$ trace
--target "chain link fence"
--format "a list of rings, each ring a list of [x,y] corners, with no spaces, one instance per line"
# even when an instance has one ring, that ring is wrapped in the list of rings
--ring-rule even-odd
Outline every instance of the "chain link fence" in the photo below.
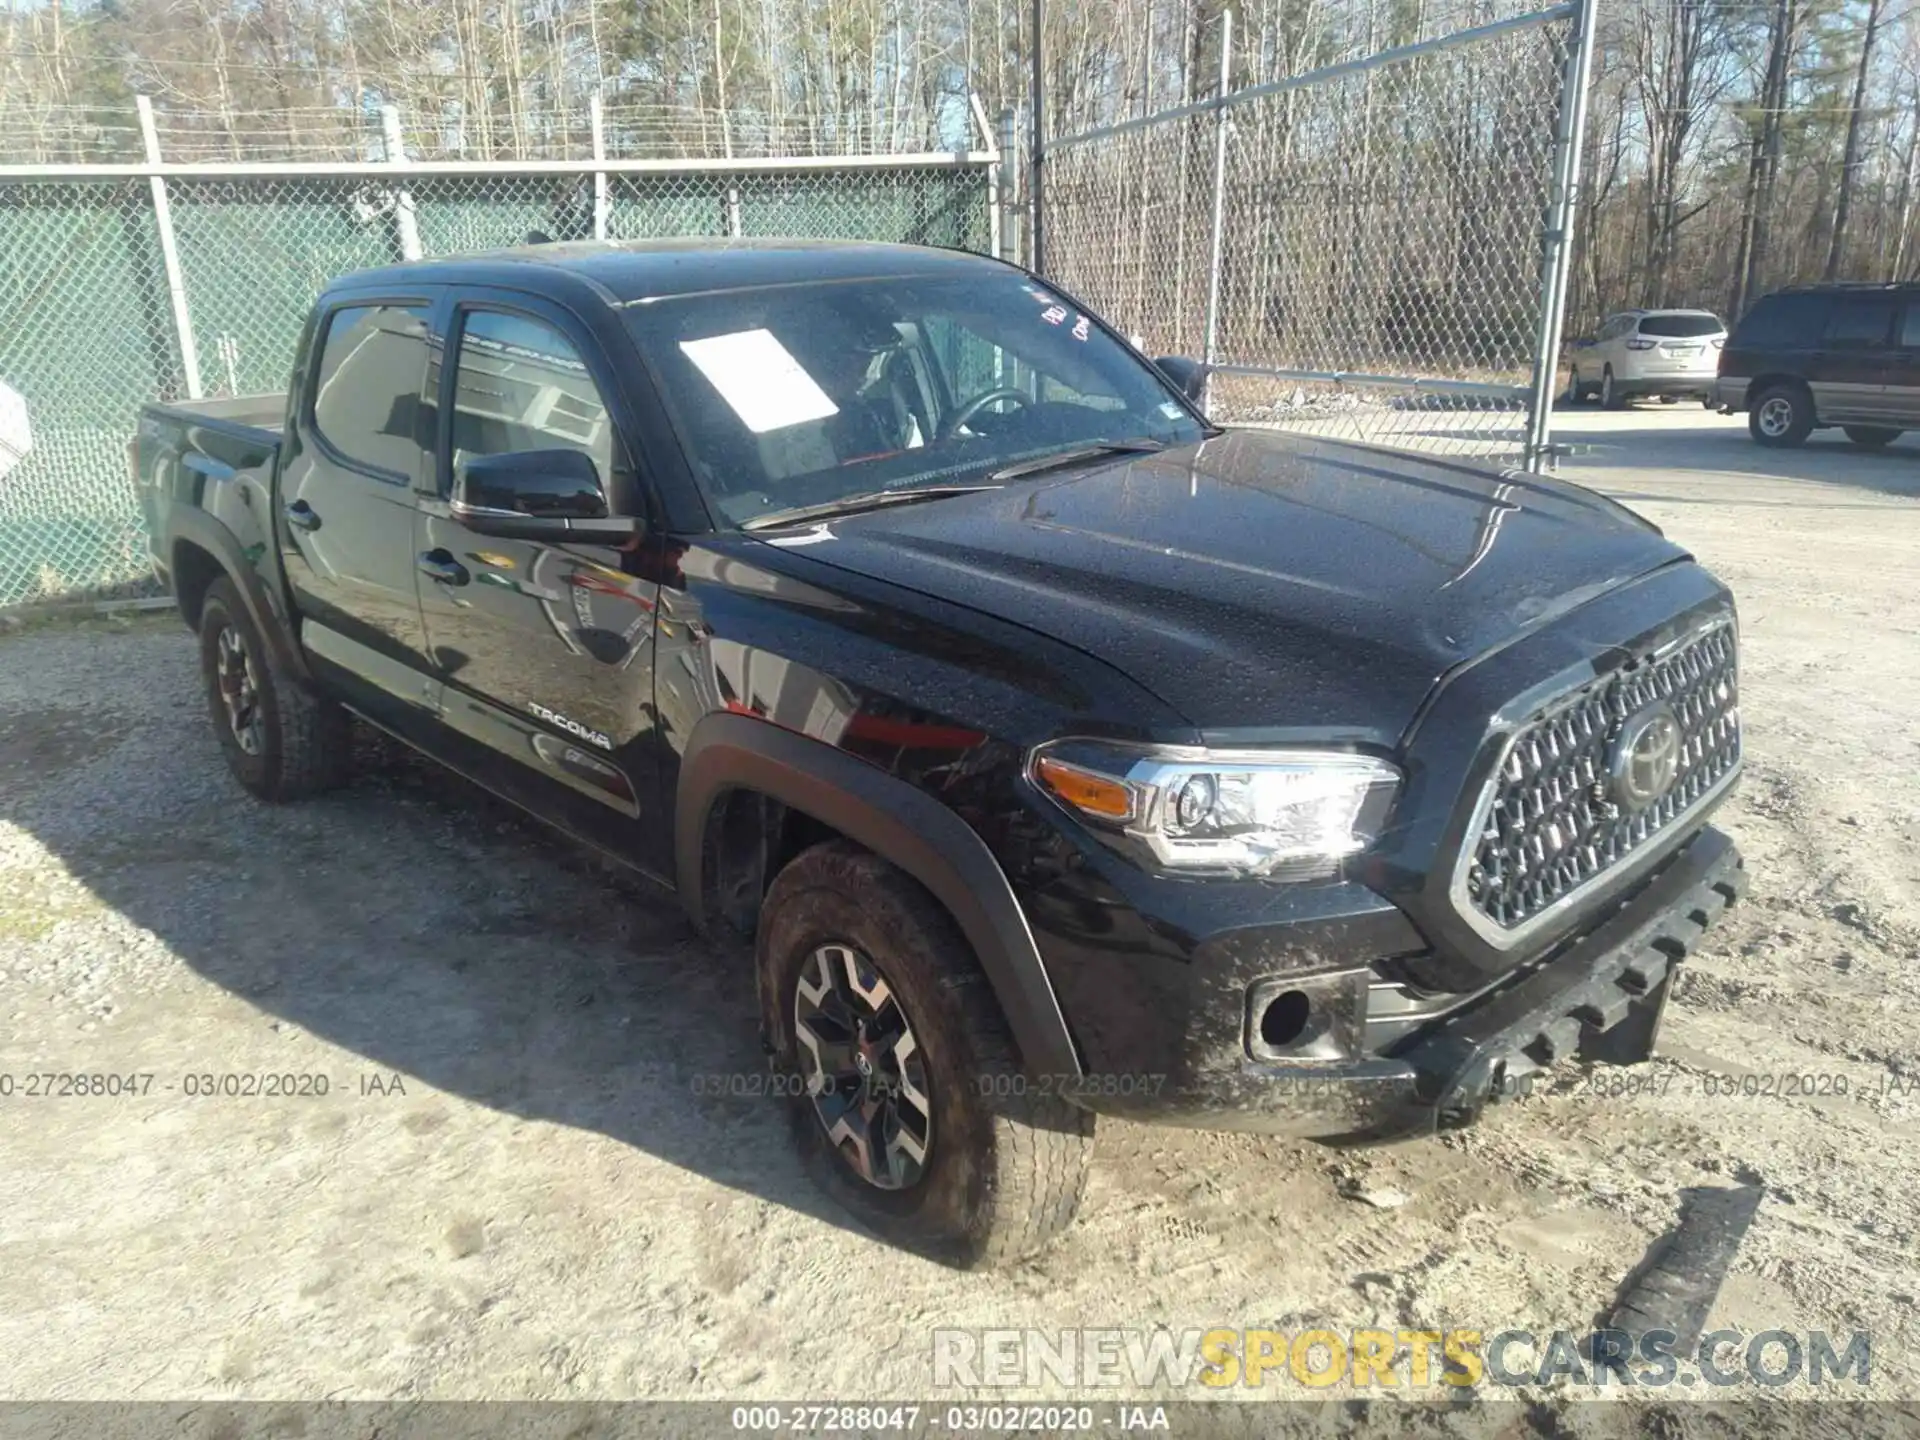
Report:
[[[1150,353],[1190,355],[1209,362],[1209,411],[1219,420],[1537,467],[1552,454],[1547,429],[1556,338],[1572,195],[1585,29],[1575,3],[1484,23],[1142,118],[1048,141],[1040,189],[1045,273],[1136,336]]]
[[[877,239],[989,251],[998,239],[993,201],[997,155],[985,153],[713,162],[617,161],[457,163],[224,164],[0,167],[0,606],[72,596],[147,594],[153,583],[125,450],[141,402],[278,391],[285,386],[299,332],[315,294],[334,275],[419,254],[428,256],[515,245],[537,230],[552,239],[737,235]]]

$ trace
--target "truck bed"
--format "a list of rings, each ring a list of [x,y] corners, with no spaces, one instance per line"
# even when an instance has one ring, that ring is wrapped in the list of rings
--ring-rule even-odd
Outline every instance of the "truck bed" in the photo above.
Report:
[[[284,392],[164,403],[149,403],[143,407],[144,413],[165,417],[193,430],[222,432],[255,444],[276,444],[283,426],[286,398]]]
[[[184,521],[176,519],[176,511],[197,511],[218,522],[215,530],[262,554],[272,537],[262,531],[260,517],[271,512],[272,478],[283,430],[285,406],[284,395],[257,395],[143,405],[129,454],[137,492],[157,572],[171,585],[173,560],[165,537],[181,533]]]

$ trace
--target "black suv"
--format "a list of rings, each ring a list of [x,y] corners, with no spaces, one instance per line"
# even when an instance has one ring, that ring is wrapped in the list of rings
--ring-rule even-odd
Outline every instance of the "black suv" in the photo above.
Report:
[[[1359,1141],[1460,1126],[1558,1059],[1631,1063],[1650,1054],[1675,965],[1742,888],[1739,852],[1706,822],[1740,773],[1736,615],[1727,589],[1649,523],[1579,486],[1314,438],[1214,428],[1190,398],[1193,364],[1151,363],[1058,286],[987,258],[907,247],[770,242],[553,245],[348,275],[320,296],[285,396],[146,408],[134,451],[158,561],[196,634],[213,731],[240,783],[272,802],[309,796],[344,779],[352,712],[673,890],[703,931],[753,946],[769,1076],[820,1179],[883,1234],[975,1262],[1024,1255],[1069,1222],[1082,1195],[1095,1114]]]
[[[1920,284],[1840,284],[1791,288],[1765,296],[1750,309],[1722,350],[1715,387],[1706,404],[1725,413],[1746,410],[1753,439],[1768,447],[1798,447],[1814,429],[1838,426],[1857,445],[1880,449],[1920,423]]]

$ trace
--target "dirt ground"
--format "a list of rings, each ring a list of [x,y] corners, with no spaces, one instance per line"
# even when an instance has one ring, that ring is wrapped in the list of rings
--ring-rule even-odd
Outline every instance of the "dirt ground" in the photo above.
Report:
[[[1920,1183],[1920,445],[1865,455],[1822,440],[1794,455],[1758,451],[1735,421],[1653,407],[1570,422],[1590,448],[1564,472],[1635,504],[1719,571],[1742,600],[1749,772],[1723,820],[1748,853],[1753,893],[1688,965],[1643,1093],[1608,1097],[1575,1068],[1461,1136],[1364,1151],[1108,1124],[1080,1224],[1048,1255],[1011,1273],[962,1274],[892,1251],[843,1222],[802,1177],[773,1101],[712,1096],[703,1077],[758,1070],[746,972],[693,940],[675,909],[457,782],[370,742],[363,779],[324,801],[278,810],[247,802],[225,773],[201,706],[191,642],[172,617],[35,626],[0,638],[0,1070],[16,1087],[0,1101],[0,1398],[895,1398],[933,1395],[933,1328],[1588,1328],[1673,1215],[1685,1187],[1763,1183],[1767,1194],[1712,1315],[1717,1327],[1871,1332],[1871,1396],[1920,1398]],[[30,1098],[24,1077],[49,1071],[152,1078],[144,1094]],[[1716,1076],[1824,1076],[1821,1095],[1714,1094]],[[294,1095],[197,1096],[220,1075],[294,1076]]]

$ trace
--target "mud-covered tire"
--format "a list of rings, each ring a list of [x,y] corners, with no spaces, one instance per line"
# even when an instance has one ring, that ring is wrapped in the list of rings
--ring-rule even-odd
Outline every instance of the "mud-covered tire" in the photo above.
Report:
[[[338,786],[351,770],[352,720],[338,704],[313,694],[280,668],[228,578],[215,579],[202,601],[199,627],[201,667],[211,722],[232,773],[249,792],[266,801],[283,802],[305,798]],[[233,718],[222,676],[233,674],[236,642],[251,692],[251,712],[245,725]]]
[[[1005,1265],[1035,1254],[1072,1223],[1083,1195],[1092,1151],[1094,1117],[1049,1087],[1030,1082],[988,980],[953,920],[922,886],[884,859],[837,840],[817,846],[796,857],[775,879],[762,906],[756,943],[757,987],[775,1074],[788,1094],[794,1134],[808,1172],[820,1187],[884,1240],[959,1267]],[[828,1138],[826,1124],[806,1088],[795,1020],[802,968],[825,946],[858,950],[889,987],[911,1029],[928,1085],[930,1128],[925,1166],[911,1184],[888,1190],[865,1178]]]

